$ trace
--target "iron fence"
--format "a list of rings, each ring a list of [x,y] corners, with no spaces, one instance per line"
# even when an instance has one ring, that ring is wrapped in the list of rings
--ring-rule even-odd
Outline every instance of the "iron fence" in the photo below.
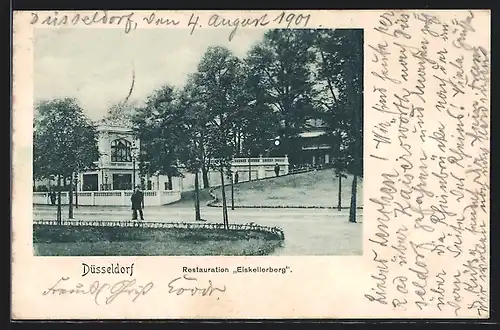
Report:
[[[34,220],[33,225],[68,226],[97,227],[128,227],[151,228],[174,229],[193,229],[216,230],[221,230],[225,229],[224,224],[220,223],[198,223],[176,222],[150,222],[128,221],[104,221],[64,220],[60,222],[56,220]],[[278,237],[282,240],[284,239],[284,233],[282,229],[278,227],[265,226],[252,223],[246,224],[229,224],[228,230],[243,230],[263,232],[269,233]]]

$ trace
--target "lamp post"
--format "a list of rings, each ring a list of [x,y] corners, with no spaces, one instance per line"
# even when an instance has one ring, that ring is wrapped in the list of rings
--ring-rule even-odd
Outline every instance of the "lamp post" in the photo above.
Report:
[[[105,166],[109,164],[109,159],[107,159],[108,153],[102,153],[100,156],[99,161],[99,165],[101,172],[101,181],[100,188],[98,187],[97,186],[98,190],[106,190],[104,182],[105,175],[105,171],[104,170]]]
[[[104,174],[103,161],[101,158],[100,162],[101,176],[101,185],[100,190],[104,190],[104,183],[103,185],[104,179]],[[98,189],[99,191],[99,186]]]
[[[133,175],[132,190],[135,186],[135,156],[133,156]]]
[[[251,181],[251,153],[249,150],[248,163],[248,170],[249,172],[248,181]]]
[[[133,168],[132,185],[132,189],[136,188],[135,187],[135,182],[136,170],[135,166],[136,162],[136,144],[134,140],[132,148],[132,158]]]
[[[55,181],[55,177],[52,175],[50,175],[49,178],[49,190],[53,188],[51,187],[54,186],[53,180],[54,181]]]
[[[75,172],[74,182],[75,186],[75,208],[78,208],[78,174],[79,173]]]
[[[281,139],[278,135],[274,140],[273,145],[274,143],[274,148],[277,156],[279,154],[281,142]]]

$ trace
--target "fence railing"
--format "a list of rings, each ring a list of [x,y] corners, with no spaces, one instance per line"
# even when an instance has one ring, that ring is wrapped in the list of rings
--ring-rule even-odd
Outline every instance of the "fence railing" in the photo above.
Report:
[[[262,164],[267,165],[274,165],[277,163],[280,165],[289,165],[288,157],[286,156],[284,157],[272,157],[240,158],[235,158],[232,160],[232,164],[235,165],[248,164],[249,162],[256,165]]]
[[[130,191],[78,191],[78,205],[85,206],[127,206],[131,204],[130,198],[133,193]],[[144,197],[144,204],[150,206],[156,206],[168,204],[175,202],[181,199],[181,195],[179,191],[174,191],[168,190],[166,191],[143,191]],[[33,204],[42,204],[47,205],[52,204],[51,201],[49,192],[33,192]],[[69,203],[69,192],[61,192],[61,203],[65,205]],[[73,203],[76,203],[76,194],[73,192]]]
[[[175,222],[150,222],[128,221],[84,221],[80,220],[72,221],[66,221],[59,222],[56,220],[34,220],[32,225],[50,225],[55,226],[59,225],[68,226],[97,227],[130,227],[153,228],[176,229],[196,229],[217,230],[221,230],[225,229],[223,223],[197,223]],[[265,232],[273,235],[282,240],[285,238],[283,230],[278,227],[264,226],[250,223],[248,224],[229,224],[228,230],[247,230]]]
[[[325,169],[334,168],[334,164],[330,163],[325,163],[327,164],[318,164],[314,165],[310,164],[301,165],[290,167],[288,174],[295,174],[309,172],[311,171]]]

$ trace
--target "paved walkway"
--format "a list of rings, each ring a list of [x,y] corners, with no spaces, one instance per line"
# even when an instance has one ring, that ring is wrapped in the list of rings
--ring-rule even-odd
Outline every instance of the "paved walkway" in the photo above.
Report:
[[[338,255],[362,255],[362,210],[358,210],[358,223],[348,223],[348,209],[343,211],[319,209],[229,209],[229,222],[234,223],[239,223],[243,224],[252,222],[256,224],[281,227],[286,235],[284,245],[273,253],[273,255],[285,256]],[[74,210],[74,220],[131,220],[131,211],[129,207],[80,207]],[[173,222],[194,221],[194,209],[172,205],[160,207],[146,207],[144,211],[146,221],[158,221]],[[50,206],[34,206],[34,219],[41,219],[50,220],[56,218],[56,207]],[[201,210],[201,216],[209,222],[222,222],[222,209],[203,206]],[[63,219],[68,217],[68,206],[63,206]]]

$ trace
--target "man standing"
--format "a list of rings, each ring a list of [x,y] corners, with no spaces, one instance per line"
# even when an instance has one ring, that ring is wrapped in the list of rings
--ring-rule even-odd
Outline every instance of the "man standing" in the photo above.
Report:
[[[144,202],[144,197],[142,192],[140,191],[139,186],[135,186],[135,189],[131,197],[132,207],[133,213],[132,220],[137,220],[137,212],[140,212],[139,213],[141,220],[144,220],[143,214]]]
[[[51,205],[55,205],[56,204],[56,200],[57,198],[56,193],[54,188],[51,188],[49,192],[50,202],[51,200]]]
[[[276,162],[274,169],[274,171],[277,177],[279,176],[280,168],[279,164],[277,163]]]

